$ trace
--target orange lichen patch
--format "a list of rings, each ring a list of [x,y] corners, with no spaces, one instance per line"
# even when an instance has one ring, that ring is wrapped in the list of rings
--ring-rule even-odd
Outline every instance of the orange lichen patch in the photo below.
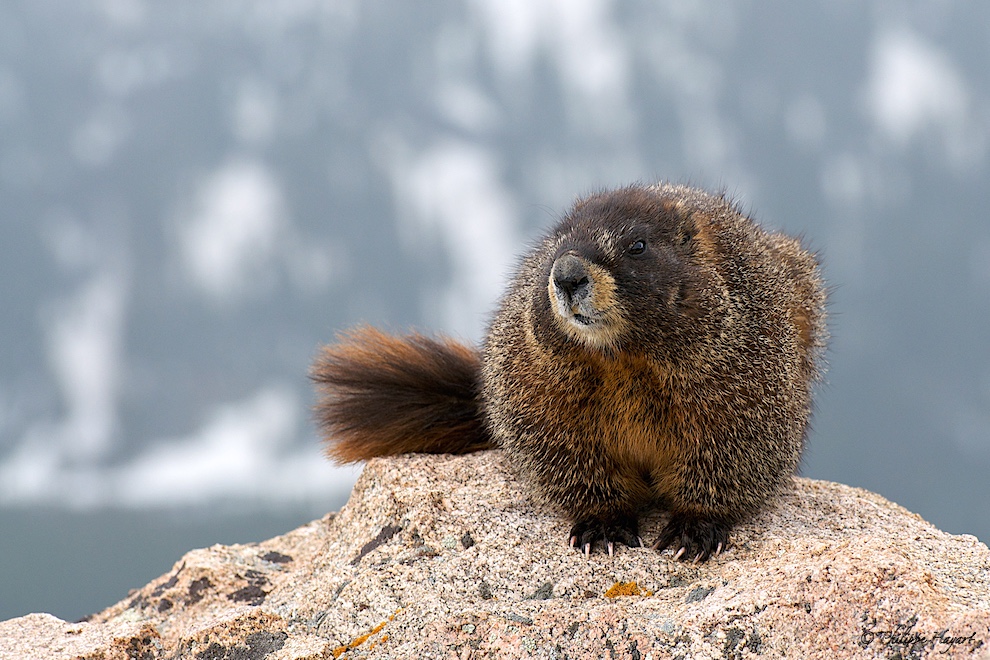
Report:
[[[396,612],[389,616],[387,620],[382,622],[373,628],[370,632],[355,638],[345,645],[334,648],[332,654],[334,658],[338,658],[348,651],[359,647],[374,635],[381,631],[398,614],[403,610],[400,607]],[[385,634],[378,640],[369,645],[369,650],[373,648],[378,644],[383,643],[388,640],[389,636]]]
[[[608,589],[603,595],[608,598],[614,598],[622,596],[652,596],[653,592],[641,589],[636,582],[617,582]]]

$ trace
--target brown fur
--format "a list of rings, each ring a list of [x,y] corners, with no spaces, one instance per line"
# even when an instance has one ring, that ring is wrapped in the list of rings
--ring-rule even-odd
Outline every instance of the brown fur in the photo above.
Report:
[[[811,411],[811,388],[819,374],[826,337],[823,288],[816,261],[796,240],[762,230],[728,201],[692,188],[662,184],[605,192],[582,199],[524,260],[501,302],[479,356],[469,348],[416,336],[398,340],[366,329],[324,352],[313,373],[324,389],[319,411],[333,456],[344,461],[409,451],[467,451],[494,443],[505,450],[546,501],[572,519],[571,542],[588,552],[595,542],[639,544],[637,517],[645,507],[660,506],[672,514],[654,547],[674,546],[678,557],[705,559],[727,545],[730,527],[770,503],[797,467]],[[459,385],[451,399],[438,395],[451,376]]]
[[[491,447],[491,440],[478,409],[480,357],[477,351],[448,339],[435,340],[418,334],[399,339],[369,327],[361,327],[341,336],[338,344],[322,348],[311,370],[311,376],[318,388],[317,418],[328,441],[326,454],[339,463],[357,462],[375,456],[394,455],[413,452],[434,453],[467,453]]]

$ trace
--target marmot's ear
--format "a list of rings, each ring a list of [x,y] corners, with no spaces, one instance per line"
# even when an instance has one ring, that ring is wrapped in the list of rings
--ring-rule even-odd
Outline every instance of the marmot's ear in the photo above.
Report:
[[[678,233],[675,239],[679,245],[688,245],[695,238],[699,231],[698,213],[690,213],[683,217]]]
[[[681,222],[677,232],[676,240],[678,245],[687,245],[693,241],[703,230],[703,225],[705,225],[705,218],[700,212],[696,211],[685,212],[682,209],[681,216]]]
[[[692,211],[683,199],[674,200],[666,199],[661,204],[663,211],[671,215],[674,220],[676,231],[672,239],[675,245],[686,245],[699,233],[704,220],[696,211]]]
[[[697,283],[693,283],[686,281],[682,281],[677,291],[677,312],[683,316],[694,319],[700,318],[704,313],[701,303],[702,297],[699,292]]]

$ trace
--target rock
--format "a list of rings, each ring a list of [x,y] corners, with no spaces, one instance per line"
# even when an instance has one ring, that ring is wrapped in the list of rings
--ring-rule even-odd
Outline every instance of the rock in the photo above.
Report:
[[[535,504],[508,471],[499,452],[487,452],[461,457],[416,455],[370,461],[343,510],[260,544],[212,547],[187,553],[168,573],[83,623],[66,623],[48,615],[34,614],[0,623],[0,658],[114,658],[289,659],[342,657],[395,658],[543,658],[944,657],[990,657],[990,550],[974,537],[944,534],[916,515],[870,492],[841,485],[799,478],[776,507],[733,531],[733,545],[722,555],[702,565],[683,564],[647,548],[619,548],[613,558],[600,551],[588,558],[566,546],[567,522]],[[647,541],[655,536],[663,519],[656,515],[643,521]]]

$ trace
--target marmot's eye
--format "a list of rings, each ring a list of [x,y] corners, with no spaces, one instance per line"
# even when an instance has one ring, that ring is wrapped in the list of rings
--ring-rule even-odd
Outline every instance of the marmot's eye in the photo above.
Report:
[[[627,252],[632,255],[639,255],[645,252],[646,248],[646,242],[642,240],[638,240],[631,244]]]

